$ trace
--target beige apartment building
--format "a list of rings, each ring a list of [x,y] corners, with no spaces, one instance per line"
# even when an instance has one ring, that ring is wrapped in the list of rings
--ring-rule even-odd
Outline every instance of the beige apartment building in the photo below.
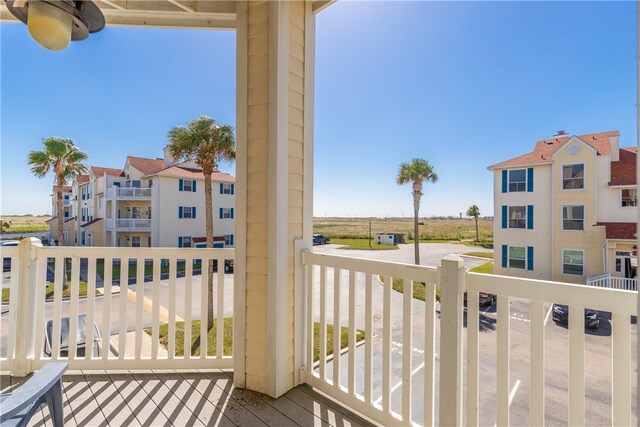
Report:
[[[614,131],[583,135],[569,135],[561,131],[549,139],[538,141],[531,152],[488,167],[494,174],[494,270],[496,274],[578,283],[585,283],[598,276],[606,275],[630,278],[635,276],[637,216],[636,148],[619,148],[620,133]]]
[[[64,241],[66,245],[121,247],[206,247],[204,187],[204,177],[200,169],[193,162],[175,163],[165,149],[165,158],[157,159],[128,156],[122,169],[91,166],[88,174],[77,176],[65,193],[65,206]],[[213,172],[213,214],[214,248],[235,247],[235,178],[227,173]],[[52,237],[57,240],[54,229],[54,222],[51,222]]]

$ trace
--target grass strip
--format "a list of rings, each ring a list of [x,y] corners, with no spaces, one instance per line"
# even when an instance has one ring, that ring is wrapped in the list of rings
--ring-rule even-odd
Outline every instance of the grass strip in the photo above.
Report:
[[[474,268],[470,270],[470,272],[479,273],[489,274],[493,274],[493,261],[490,261],[475,267]]]
[[[462,255],[469,256],[485,258],[489,259],[493,259],[494,257],[493,252],[467,252],[462,254]]]
[[[425,291],[426,287],[424,282],[419,282],[413,281],[413,297],[422,301],[425,301]],[[399,278],[393,278],[392,289],[402,294],[404,290],[404,280]],[[436,301],[440,301],[440,290],[436,287]],[[379,275],[380,281],[384,283],[384,275]]]
[[[397,245],[376,244],[372,239],[370,248],[369,243],[369,239],[338,239],[340,238],[333,239],[329,242],[333,244],[341,245],[340,249],[355,250],[393,250],[398,249]]]

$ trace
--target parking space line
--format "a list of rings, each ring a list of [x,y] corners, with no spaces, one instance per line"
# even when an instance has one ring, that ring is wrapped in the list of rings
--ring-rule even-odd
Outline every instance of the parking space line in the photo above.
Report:
[[[391,388],[390,392],[390,396],[400,387],[402,386],[403,382],[404,381],[399,381],[395,386]],[[411,376],[412,378],[420,369],[424,368],[425,364],[424,362],[417,367],[412,371]],[[380,404],[382,400],[382,394],[375,402],[374,400],[374,404]]]
[[[553,306],[553,303],[549,308],[549,309],[546,315],[544,322],[544,326],[546,326],[550,315],[551,315],[552,310]]]

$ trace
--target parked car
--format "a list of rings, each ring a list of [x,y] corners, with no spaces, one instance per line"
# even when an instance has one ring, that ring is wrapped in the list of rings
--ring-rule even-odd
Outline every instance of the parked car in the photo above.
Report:
[[[552,317],[555,322],[559,323],[568,324],[569,309],[568,306],[559,304],[553,304],[552,309]],[[601,317],[598,311],[591,309],[585,309],[585,327],[593,329],[598,329]]]
[[[491,306],[495,305],[497,300],[497,296],[493,294],[486,293],[480,292],[479,295],[479,305],[486,305]],[[464,295],[464,304],[466,307],[467,301],[467,292],[465,292]]]
[[[9,240],[7,241],[1,241],[0,243],[0,247],[3,247],[18,246],[19,242],[20,241]],[[11,259],[7,257],[6,257],[4,258],[3,259],[3,271],[7,271],[11,270]]]
[[[316,245],[326,244],[330,242],[330,238],[321,234],[314,234],[313,237],[313,244]]]

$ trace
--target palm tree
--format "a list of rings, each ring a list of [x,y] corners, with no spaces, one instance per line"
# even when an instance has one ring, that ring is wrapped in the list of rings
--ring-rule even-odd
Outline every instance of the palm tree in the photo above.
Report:
[[[479,241],[478,222],[478,218],[481,214],[479,208],[474,204],[467,209],[466,215],[470,217],[474,217],[475,221],[476,231],[476,241]]]
[[[211,174],[216,170],[219,161],[232,161],[235,157],[235,141],[232,127],[228,125],[217,125],[215,119],[202,115],[185,126],[178,126],[173,128],[168,132],[169,144],[169,152],[175,160],[194,161],[202,170],[204,177],[206,240],[206,246],[209,248],[213,247],[213,215]],[[208,276],[208,304],[207,321],[208,329],[213,328],[213,263],[209,263]]]
[[[412,189],[414,212],[414,240],[415,262],[416,266],[420,264],[419,247],[419,232],[418,225],[419,211],[423,187],[423,182],[437,182],[438,178],[431,165],[426,160],[415,158],[409,163],[404,162],[400,164],[396,181],[398,185],[412,183]]]
[[[28,162],[34,175],[39,178],[44,178],[49,172],[53,172],[55,179],[54,192],[56,199],[57,233],[58,237],[58,244],[63,246],[63,223],[64,219],[63,200],[63,188],[66,184],[67,180],[71,179],[79,174],[85,174],[87,171],[87,167],[83,162],[88,159],[88,155],[80,150],[75,144],[73,140],[59,137],[50,137],[43,140],[44,149],[40,151],[32,151],[28,153]]]

